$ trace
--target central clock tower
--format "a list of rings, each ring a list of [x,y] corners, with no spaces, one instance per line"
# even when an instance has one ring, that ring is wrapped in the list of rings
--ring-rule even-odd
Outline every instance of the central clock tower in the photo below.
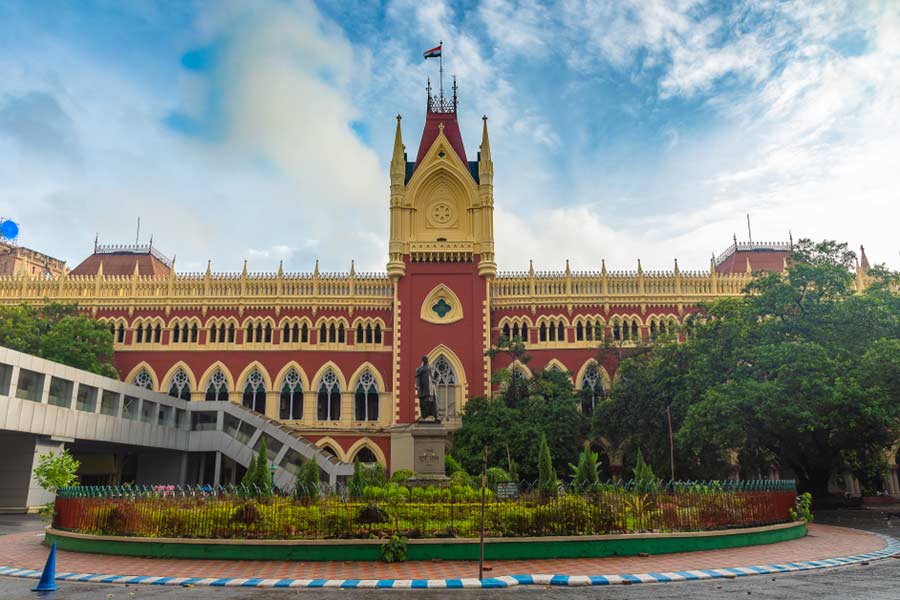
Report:
[[[394,357],[395,423],[410,424],[419,417],[413,376],[424,355],[448,373],[448,380],[453,382],[445,393],[454,395],[440,407],[442,417],[450,429],[457,425],[467,398],[489,394],[490,360],[484,355],[490,341],[490,283],[496,273],[493,234],[493,172],[486,116],[477,160],[468,162],[457,119],[456,85],[454,81],[452,97],[434,96],[428,87],[426,120],[415,162],[408,161],[401,135],[401,119],[398,115],[390,173],[390,239],[387,272],[394,285]]]

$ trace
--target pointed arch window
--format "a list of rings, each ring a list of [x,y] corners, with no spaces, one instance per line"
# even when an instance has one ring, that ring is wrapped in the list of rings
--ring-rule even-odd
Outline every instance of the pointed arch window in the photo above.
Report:
[[[339,382],[334,372],[330,368],[323,376],[319,388],[317,398],[317,418],[321,421],[336,421],[340,420],[341,407]]]
[[[136,329],[135,338],[135,343],[139,344],[143,343],[144,333],[144,329],[142,324],[139,324]]]
[[[296,369],[291,368],[285,376],[282,385],[280,395],[280,404],[279,413],[280,419],[287,420],[298,420],[303,418],[303,398],[302,381]]]
[[[434,384],[438,407],[438,410],[442,418],[448,418],[460,416],[458,412],[458,384],[457,375],[452,366],[446,357],[440,356],[434,363],[432,371],[432,380]]]
[[[374,464],[379,462],[373,451],[369,448],[364,446],[355,454],[354,461],[358,460],[360,463],[367,464]]]
[[[580,320],[576,325],[576,331],[575,329],[576,337],[576,341],[584,341],[585,337],[584,324]]]
[[[173,327],[172,332],[172,343],[179,344],[181,340],[180,337],[181,329],[179,324],[176,323]]]
[[[236,329],[233,323],[229,325],[228,332],[228,343],[234,343],[235,341],[235,337]]]
[[[211,343],[217,343],[218,335],[218,327],[216,324],[212,324],[209,329],[208,342]]]
[[[541,322],[539,329],[539,341],[544,342],[548,341],[548,330],[546,322]]]
[[[562,321],[557,324],[557,340],[561,342],[566,341],[565,332],[565,327]]]
[[[157,324],[154,330],[154,334],[153,339],[154,343],[160,343],[161,339],[161,337],[162,329],[160,324]]]
[[[318,342],[321,344],[327,343],[328,339],[327,336],[328,330],[327,326],[323,323],[320,328],[319,333]]]
[[[592,415],[598,402],[605,398],[605,390],[602,377],[597,364],[591,364],[586,369],[581,381],[582,393],[582,412],[587,416]]]
[[[191,327],[190,332],[190,339],[192,343],[196,343],[198,340],[199,330],[198,326],[195,322]]]
[[[170,396],[181,399],[186,401],[190,401],[190,394],[191,394],[189,378],[183,369],[179,368],[179,370],[173,375],[170,387],[168,393]]]
[[[372,373],[367,368],[360,376],[356,390],[354,399],[355,417],[356,421],[377,421],[379,417],[379,395],[375,379]]]
[[[301,342],[304,343],[308,343],[309,339],[309,329],[308,324],[304,323],[301,328]]]
[[[380,324],[376,323],[374,330],[374,344],[382,344],[382,330]]]
[[[217,368],[210,377],[205,394],[205,401],[228,401],[228,391],[227,380],[223,372]]]
[[[255,369],[248,375],[243,392],[242,401],[243,406],[257,412],[265,414],[266,391],[264,381],[262,376],[258,369]]]
[[[512,338],[512,331],[509,324],[507,324],[509,323],[505,324],[502,330],[502,335],[507,338],[510,339]]]
[[[152,378],[146,368],[142,368],[134,377],[131,383],[136,386],[151,390],[153,389],[153,385]]]

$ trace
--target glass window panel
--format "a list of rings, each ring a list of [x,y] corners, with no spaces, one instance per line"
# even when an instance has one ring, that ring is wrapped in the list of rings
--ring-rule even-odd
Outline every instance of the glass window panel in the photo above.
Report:
[[[124,397],[123,410],[123,417],[127,419],[133,420],[137,419],[140,402],[139,398],[127,395]]]
[[[175,409],[175,417],[174,426],[179,429],[183,429],[185,427],[186,417],[187,412],[183,409]]]
[[[43,388],[44,376],[43,374],[20,368],[18,380],[17,384],[16,397],[25,400],[40,402]],[[71,401],[71,391],[69,398]]]
[[[156,416],[156,412],[157,404],[154,402],[145,399],[142,403],[141,410],[141,421],[147,423],[153,423]]]
[[[101,397],[101,405],[100,410],[101,414],[111,416],[117,416],[119,409],[119,400],[120,396],[118,393],[108,390],[103,390]]]
[[[71,407],[71,402],[73,390],[73,384],[71,381],[55,377],[51,377],[49,393],[48,394],[48,403],[52,405],[67,408]]]
[[[268,434],[263,433],[259,438],[254,446],[254,451],[258,453],[263,439],[266,439],[268,457],[270,461],[276,456],[283,446],[283,444]]]
[[[173,407],[168,406],[160,403],[159,407],[157,423],[161,426],[170,426],[173,412]]]
[[[191,413],[191,430],[196,431],[205,431],[216,430],[217,426],[217,412],[201,411]]]
[[[87,412],[95,412],[96,410],[98,389],[95,387],[82,384],[79,384],[77,393],[76,404],[77,410]]]
[[[5,396],[9,394],[12,371],[12,366],[6,364],[0,363],[0,394]]]

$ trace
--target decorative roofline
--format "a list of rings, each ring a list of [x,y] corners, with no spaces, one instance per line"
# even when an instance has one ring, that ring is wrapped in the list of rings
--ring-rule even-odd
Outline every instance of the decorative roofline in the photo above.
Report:
[[[735,242],[732,244],[716,257],[715,262],[716,267],[720,265],[732,255],[737,252],[750,251],[748,252],[759,251],[792,252],[792,244],[788,242]]]
[[[438,95],[433,95],[429,77],[427,84],[427,111],[430,113],[437,113],[454,114],[457,112],[458,100],[458,86],[454,75],[452,87],[452,98],[445,98],[442,88]]]
[[[173,265],[173,261],[153,247],[152,242],[148,244],[95,244],[94,249],[94,254],[117,254],[121,253],[138,254],[149,254],[161,262],[170,269]]]

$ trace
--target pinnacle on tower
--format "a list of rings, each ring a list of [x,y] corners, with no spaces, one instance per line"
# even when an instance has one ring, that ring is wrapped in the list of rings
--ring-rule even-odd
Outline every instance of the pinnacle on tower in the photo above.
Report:
[[[860,268],[865,271],[868,271],[870,268],[870,264],[868,259],[863,245],[860,245]]]
[[[405,176],[406,160],[405,147],[403,144],[401,129],[401,121],[402,117],[398,114],[396,118],[397,122],[392,157],[390,167],[390,174],[392,183],[402,183]]]

